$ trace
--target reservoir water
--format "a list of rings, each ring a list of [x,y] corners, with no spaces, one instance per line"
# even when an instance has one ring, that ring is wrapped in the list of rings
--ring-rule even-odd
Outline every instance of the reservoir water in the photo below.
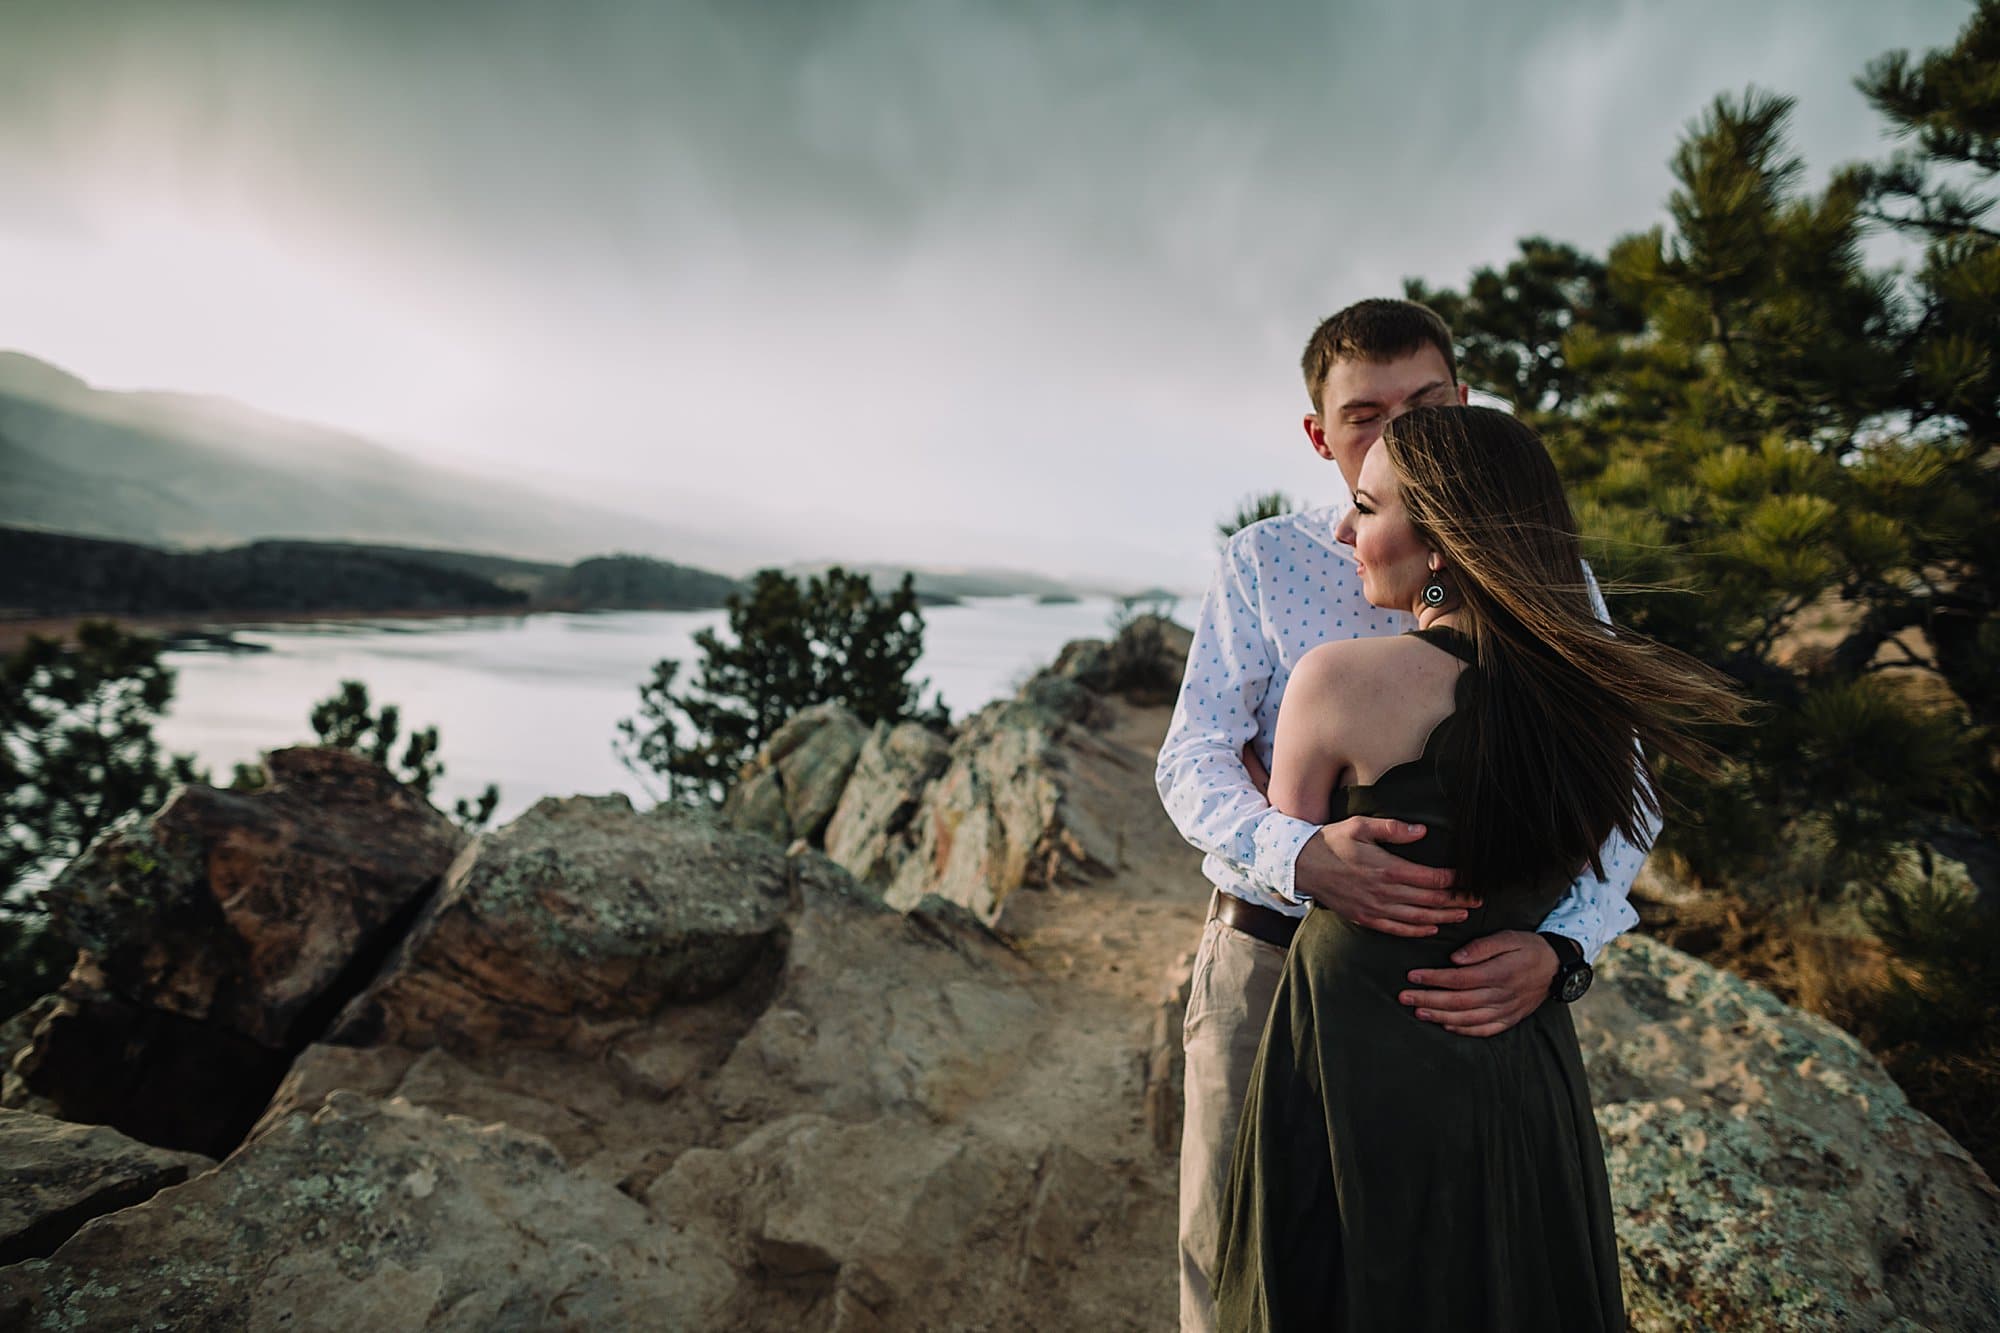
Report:
[[[681,684],[690,680],[697,657],[692,635],[704,628],[726,628],[726,612],[609,612],[328,622],[238,628],[233,637],[261,652],[174,650],[165,656],[177,673],[175,697],[156,734],[166,750],[191,753],[225,783],[235,762],[253,760],[262,750],[311,741],[310,708],[351,677],[367,684],[373,703],[399,705],[404,731],[436,724],[445,771],[433,798],[443,809],[495,782],[501,791],[494,822],[504,822],[545,796],[624,791],[641,807],[654,799],[612,751],[618,720],[636,714],[640,687],[660,657],[682,659]],[[925,653],[914,675],[927,678],[958,721],[1013,690],[1073,638],[1106,637],[1116,607],[1108,598],[1044,605],[1031,597],[972,598],[959,605],[925,608]],[[1185,599],[1171,609],[1175,620],[1191,625],[1197,604]]]

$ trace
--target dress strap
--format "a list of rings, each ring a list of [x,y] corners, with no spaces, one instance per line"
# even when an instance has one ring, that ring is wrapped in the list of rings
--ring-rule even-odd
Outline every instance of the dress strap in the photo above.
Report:
[[[1435,625],[1425,628],[1417,628],[1405,632],[1409,635],[1420,638],[1468,663],[1476,663],[1477,655],[1476,646],[1472,638],[1454,627],[1443,625]]]

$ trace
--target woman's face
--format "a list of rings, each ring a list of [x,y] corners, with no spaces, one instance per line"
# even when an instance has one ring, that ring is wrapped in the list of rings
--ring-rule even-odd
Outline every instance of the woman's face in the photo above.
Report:
[[[1404,511],[1399,480],[1385,446],[1377,445],[1364,457],[1355,489],[1354,550],[1364,596],[1372,605],[1414,612],[1422,606],[1422,588],[1430,577],[1433,551],[1422,541]]]

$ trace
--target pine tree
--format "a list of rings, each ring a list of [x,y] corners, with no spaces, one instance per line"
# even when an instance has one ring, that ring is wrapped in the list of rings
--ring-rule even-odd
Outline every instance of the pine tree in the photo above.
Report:
[[[439,751],[440,741],[436,725],[412,731],[399,759],[394,752],[402,731],[399,706],[387,703],[374,710],[364,681],[342,680],[336,693],[312,705],[307,719],[319,743],[357,752],[390,772],[396,779],[428,799],[445,770]],[[467,831],[476,831],[488,824],[500,798],[497,785],[488,783],[477,800],[456,799],[451,815]],[[262,771],[239,765],[232,786],[240,788],[261,785]]]
[[[1675,151],[1669,224],[1615,243],[1603,264],[1537,238],[1505,272],[1477,272],[1464,295],[1411,288],[1455,320],[1470,381],[1508,397],[1543,431],[1577,497],[1599,575],[1634,590],[1614,608],[1621,622],[1687,650],[1734,675],[1768,706],[1763,725],[1723,739],[1734,761],[1723,784],[1671,783],[1695,817],[1670,824],[1668,842],[1706,874],[1748,877],[1826,897],[1878,877],[1930,821],[1965,809],[1964,775],[1992,769],[1993,740],[1965,723],[1993,706],[1980,641],[1991,638],[1992,446],[1975,435],[1978,415],[1920,395],[1934,337],[1929,262],[1913,296],[1865,263],[1861,241],[1880,218],[1885,189],[1919,184],[1908,159],[1888,175],[1857,167],[1837,172],[1823,191],[1808,192],[1785,136],[1791,101],[1754,90],[1714,100]],[[1908,683],[1912,673],[1942,680],[1952,691],[1944,709]],[[1970,644],[1953,662],[1945,642]]]
[[[688,689],[676,691],[682,663],[663,658],[641,689],[640,713],[619,723],[620,740],[613,744],[625,765],[644,780],[664,780],[666,799],[698,805],[719,804],[755,752],[797,711],[820,702],[839,702],[867,724],[913,718],[943,726],[946,716],[941,700],[921,708],[918,701],[927,683],[908,679],[922,652],[924,624],[910,574],[891,595],[877,596],[868,577],[835,567],[803,584],[775,568],[757,572],[747,592],[728,597],[729,641],[707,629],[694,636],[703,655]]]
[[[162,804],[175,783],[201,779],[191,756],[163,754],[152,730],[173,697],[174,671],[160,661],[161,642],[149,636],[127,633],[111,621],[83,621],[72,643],[35,635],[0,663],[0,810],[4,810],[4,833],[0,833],[0,1018],[55,987],[75,954],[49,930],[37,886],[122,817]]]
[[[1281,490],[1246,496],[1238,505],[1234,513],[1216,524],[1219,541],[1226,542],[1241,530],[1266,519],[1293,512],[1298,508],[1296,502]]]
[[[1827,900],[1857,901],[1888,956],[1890,983],[1852,1006],[1852,1019],[1915,1099],[1992,1165],[2000,1149],[1989,1112],[2000,1091],[2000,973],[1991,965],[2000,909],[1934,863],[1934,840],[2000,849],[2000,231],[1990,225],[2000,164],[2000,0],[1984,0],[1954,45],[1919,57],[1895,52],[1871,64],[1858,83],[1904,144],[1887,162],[1845,166],[1814,192],[1786,138],[1790,99],[1756,91],[1715,99],[1675,151],[1667,222],[1612,244],[1602,263],[1535,239],[1506,271],[1475,273],[1464,294],[1410,288],[1452,319],[1470,381],[1510,399],[1544,433],[1576,498],[1593,566],[1629,594],[1613,600],[1614,618],[1731,672],[1764,704],[1760,724],[1717,738],[1731,759],[1720,783],[1665,776],[1683,808],[1663,839],[1708,883],[1729,887],[1775,922],[1810,926]],[[1870,268],[1862,242],[1885,229],[1912,241],[1922,257],[1909,272]]]

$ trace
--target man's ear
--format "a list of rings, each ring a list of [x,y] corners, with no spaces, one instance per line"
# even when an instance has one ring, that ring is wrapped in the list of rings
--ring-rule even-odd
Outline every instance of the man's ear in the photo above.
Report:
[[[1461,406],[1469,405],[1469,396],[1470,388],[1469,383],[1461,381],[1456,384],[1457,400]]]
[[[1326,439],[1321,419],[1317,413],[1309,413],[1303,419],[1302,423],[1304,430],[1316,453],[1322,458],[1328,461],[1333,461],[1333,455]]]

